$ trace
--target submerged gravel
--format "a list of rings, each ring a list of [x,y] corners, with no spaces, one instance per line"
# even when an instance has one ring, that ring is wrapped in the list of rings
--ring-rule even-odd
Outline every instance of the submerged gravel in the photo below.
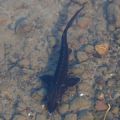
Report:
[[[120,118],[120,54],[120,4],[119,0],[25,0],[27,1],[22,0],[18,1],[14,0],[0,0],[0,120],[104,120],[119,120]],[[60,42],[63,29],[71,17],[80,7],[83,2],[88,2],[82,12],[82,17],[78,16],[68,33],[68,45],[72,52],[69,54],[70,58],[69,63],[69,73],[76,76],[80,77],[81,81],[74,87],[69,89],[64,95],[58,110],[54,114],[50,115],[44,106],[42,100],[44,95],[46,94],[46,90],[44,89],[38,76],[48,73],[49,74],[54,74],[58,59],[60,47]],[[107,42],[107,51],[103,44]],[[97,45],[101,45],[103,46],[96,50]]]

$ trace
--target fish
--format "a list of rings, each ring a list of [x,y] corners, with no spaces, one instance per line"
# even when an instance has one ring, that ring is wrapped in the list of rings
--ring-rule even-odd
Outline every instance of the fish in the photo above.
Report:
[[[57,110],[59,105],[60,105],[62,98],[65,92],[68,88],[73,86],[77,84],[79,81],[80,83],[80,78],[78,77],[72,76],[68,74],[68,66],[69,52],[67,40],[67,33],[69,29],[72,25],[76,17],[84,7],[84,4],[72,17],[67,24],[64,30],[61,38],[61,42],[60,53],[57,66],[55,72],[53,76],[51,75],[44,75],[40,76],[41,81],[42,80],[46,87],[47,93],[45,97],[45,101],[46,101],[45,105],[49,113],[54,113],[56,109]]]

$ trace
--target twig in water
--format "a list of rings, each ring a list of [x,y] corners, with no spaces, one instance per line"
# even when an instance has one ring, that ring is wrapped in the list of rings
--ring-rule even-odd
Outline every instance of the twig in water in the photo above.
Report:
[[[104,116],[104,119],[102,120],[106,120],[107,115],[111,108],[111,106],[112,105],[108,104],[108,108]]]

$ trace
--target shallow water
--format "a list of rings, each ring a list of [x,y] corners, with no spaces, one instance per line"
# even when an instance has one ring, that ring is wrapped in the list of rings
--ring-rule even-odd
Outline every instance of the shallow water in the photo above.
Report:
[[[120,81],[119,83],[120,75],[120,31],[120,12],[119,8],[120,4],[119,0],[82,0],[25,0],[27,1],[22,0],[18,1],[14,0],[1,0],[0,3],[0,120],[71,120],[120,120]],[[81,4],[86,1],[87,3],[68,32],[68,45],[72,51],[69,56],[69,73],[81,78],[81,82],[66,91],[59,106],[59,112],[56,110],[51,116],[44,106],[42,100],[46,92],[38,76],[45,74],[54,74],[58,60],[62,33],[68,21],[81,6]]]

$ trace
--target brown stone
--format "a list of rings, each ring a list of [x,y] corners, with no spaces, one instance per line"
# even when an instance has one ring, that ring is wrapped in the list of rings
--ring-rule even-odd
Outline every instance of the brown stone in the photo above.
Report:
[[[103,101],[98,100],[95,106],[95,109],[98,111],[103,111],[108,109],[108,107],[106,103],[102,100]]]
[[[95,49],[98,54],[102,55],[102,56],[107,54],[109,49],[109,44],[107,43],[101,43],[103,44],[99,44],[95,46]]]
[[[91,19],[87,17],[82,19],[78,22],[78,26],[81,28],[79,29],[85,29],[90,25]]]

